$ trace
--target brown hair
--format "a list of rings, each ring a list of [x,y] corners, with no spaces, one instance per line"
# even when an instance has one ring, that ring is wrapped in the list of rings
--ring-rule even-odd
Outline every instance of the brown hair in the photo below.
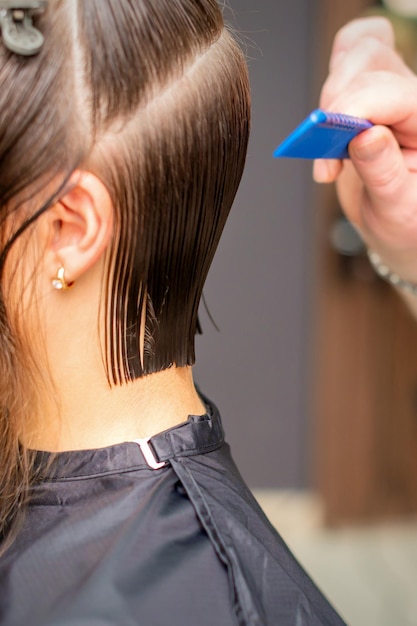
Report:
[[[0,225],[12,216],[13,231],[0,252],[0,272],[13,242],[31,227],[63,189],[73,170],[80,166],[96,173],[109,188],[116,212],[115,234],[109,254],[106,288],[106,342],[103,353],[109,384],[120,384],[174,365],[191,365],[194,361],[194,337],[202,288],[243,171],[249,128],[249,93],[246,64],[241,51],[225,27],[216,0],[96,0],[51,0],[47,12],[36,22],[46,39],[40,55],[29,59],[0,50]],[[4,531],[20,506],[30,482],[27,455],[17,444],[27,408],[11,405],[10,398],[21,398],[34,364],[22,364],[22,341],[12,330],[0,292],[0,433],[2,447],[0,470],[0,527]],[[22,214],[30,190],[30,196],[43,199]],[[59,189],[46,193],[50,180],[60,180]]]

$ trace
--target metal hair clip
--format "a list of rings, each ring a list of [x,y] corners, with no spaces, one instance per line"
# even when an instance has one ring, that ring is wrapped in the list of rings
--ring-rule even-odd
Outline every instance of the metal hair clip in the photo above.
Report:
[[[31,56],[37,54],[43,46],[44,40],[42,33],[33,26],[33,15],[44,10],[47,5],[47,0],[0,0],[0,28],[4,46],[11,51],[17,54],[25,56]]]

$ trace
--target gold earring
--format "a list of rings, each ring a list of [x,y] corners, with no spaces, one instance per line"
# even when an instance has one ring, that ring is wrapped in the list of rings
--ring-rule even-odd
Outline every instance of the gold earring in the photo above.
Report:
[[[53,278],[52,282],[52,286],[54,289],[62,291],[70,288],[75,283],[71,282],[67,283],[65,279],[65,271],[64,267],[60,267],[57,272],[56,277]]]

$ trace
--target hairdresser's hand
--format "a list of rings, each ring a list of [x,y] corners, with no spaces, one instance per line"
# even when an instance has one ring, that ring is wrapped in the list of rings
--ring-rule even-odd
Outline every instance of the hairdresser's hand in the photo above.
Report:
[[[350,144],[351,161],[315,161],[314,176],[318,182],[336,182],[341,204],[347,216],[359,230],[369,246],[377,251],[389,267],[406,279],[417,283],[417,77],[404,63],[395,48],[393,31],[388,21],[381,18],[369,18],[355,21],[344,27],[336,36],[331,54],[329,75],[322,91],[320,107],[369,119],[377,125],[357,137]]]

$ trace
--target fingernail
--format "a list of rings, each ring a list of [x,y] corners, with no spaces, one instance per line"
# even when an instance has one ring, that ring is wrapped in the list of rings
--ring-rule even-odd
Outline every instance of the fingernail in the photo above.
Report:
[[[325,183],[329,181],[329,169],[325,160],[315,160],[313,168],[313,179],[318,183]]]

